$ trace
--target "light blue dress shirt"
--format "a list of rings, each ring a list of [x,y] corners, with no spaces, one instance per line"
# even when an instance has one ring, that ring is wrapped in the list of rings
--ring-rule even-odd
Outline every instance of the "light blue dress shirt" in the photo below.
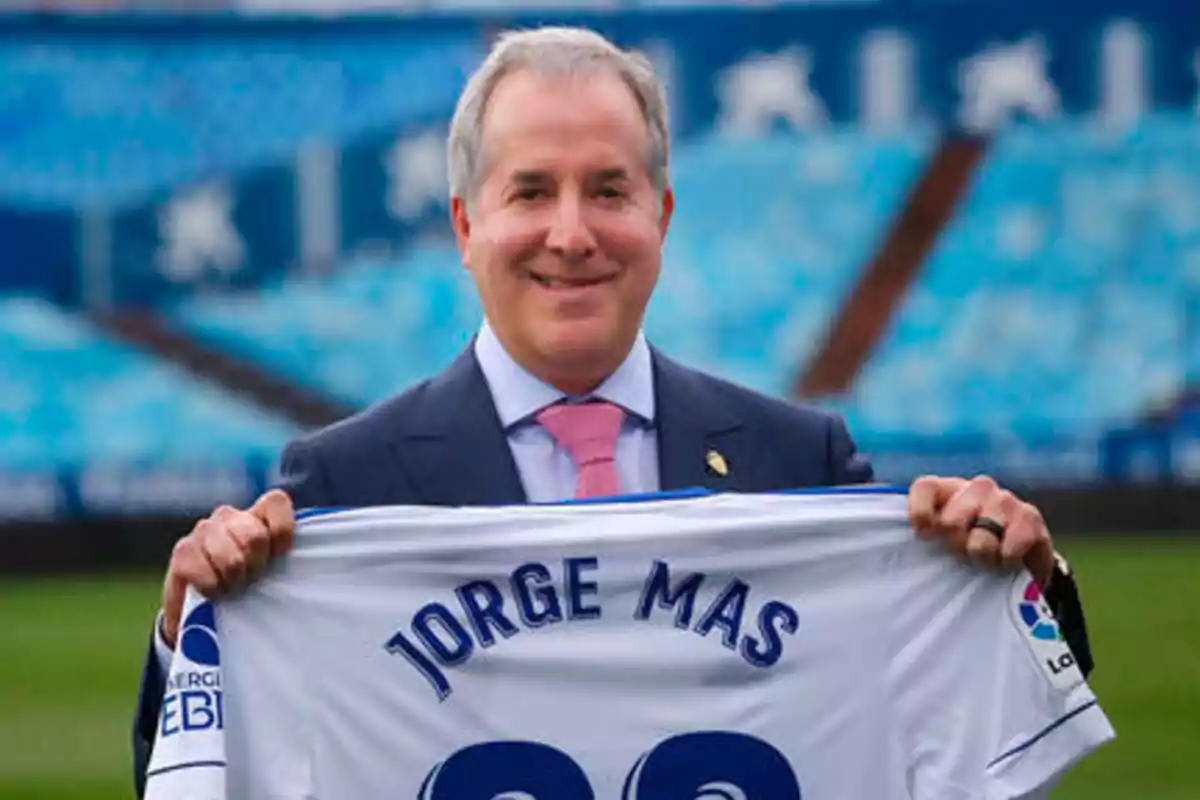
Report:
[[[626,417],[616,444],[615,461],[622,493],[658,492],[659,482],[652,361],[650,350],[643,334],[639,334],[630,352],[620,367],[588,396],[570,397],[534,376],[514,361],[485,320],[474,345],[475,353],[489,388],[529,502],[556,502],[573,497],[579,470],[569,455],[533,417],[538,411],[565,398],[569,402],[581,402],[594,398],[605,400],[624,408]]]

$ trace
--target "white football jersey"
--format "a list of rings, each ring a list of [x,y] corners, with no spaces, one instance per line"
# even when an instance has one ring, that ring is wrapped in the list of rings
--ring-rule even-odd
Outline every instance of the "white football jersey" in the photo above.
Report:
[[[149,800],[344,800],[605,800],[1011,799],[1043,792],[1071,765],[1114,735],[1028,573],[999,575],[972,569],[910,532],[904,494],[864,487],[831,492],[754,495],[726,494],[543,506],[459,509],[403,507],[321,512],[301,518],[293,552],[243,595],[214,604],[190,594],[164,701],[146,792]]]

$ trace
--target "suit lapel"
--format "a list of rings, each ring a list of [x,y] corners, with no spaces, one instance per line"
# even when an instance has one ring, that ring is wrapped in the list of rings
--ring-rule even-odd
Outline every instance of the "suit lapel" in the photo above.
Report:
[[[741,420],[726,408],[714,385],[702,380],[698,374],[671,361],[653,350],[656,399],[656,421],[661,489],[665,491],[704,487],[716,491],[738,491],[753,484],[749,478],[755,462]]]
[[[414,484],[419,501],[424,504],[445,506],[503,505],[525,503],[526,495],[488,387],[472,349],[468,349],[446,370],[427,385],[412,417],[406,421],[395,448],[404,470]]]

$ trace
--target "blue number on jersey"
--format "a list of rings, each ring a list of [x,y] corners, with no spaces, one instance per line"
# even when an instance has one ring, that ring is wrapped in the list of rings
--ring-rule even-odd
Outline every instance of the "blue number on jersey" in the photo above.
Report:
[[[537,798],[554,798],[558,800],[596,800],[587,776],[570,756],[548,745],[525,741],[496,741],[467,746],[433,768],[421,787],[419,800],[533,800]]]
[[[801,795],[796,775],[785,757],[774,746],[753,736],[731,732],[696,732],[674,736],[661,742],[640,758],[626,779],[622,795],[623,800],[800,800]],[[417,800],[595,800],[594,790],[581,767],[568,755],[549,745],[526,741],[494,741],[465,747],[434,767],[423,783]]]
[[[800,800],[800,791],[796,775],[785,757],[772,745],[753,736],[732,732],[696,732],[674,736],[660,743],[642,757],[634,767],[626,780],[622,800]]]

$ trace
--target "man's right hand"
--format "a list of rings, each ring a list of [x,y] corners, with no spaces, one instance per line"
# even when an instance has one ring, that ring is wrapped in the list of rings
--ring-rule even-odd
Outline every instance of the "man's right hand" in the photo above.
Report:
[[[162,635],[168,647],[175,647],[186,590],[189,584],[207,597],[228,593],[248,585],[260,575],[270,560],[289,551],[293,542],[295,515],[290,496],[276,488],[261,496],[250,509],[244,511],[225,506],[218,508],[209,517],[198,522],[191,532],[177,542],[173,549],[163,589],[163,612]]]

